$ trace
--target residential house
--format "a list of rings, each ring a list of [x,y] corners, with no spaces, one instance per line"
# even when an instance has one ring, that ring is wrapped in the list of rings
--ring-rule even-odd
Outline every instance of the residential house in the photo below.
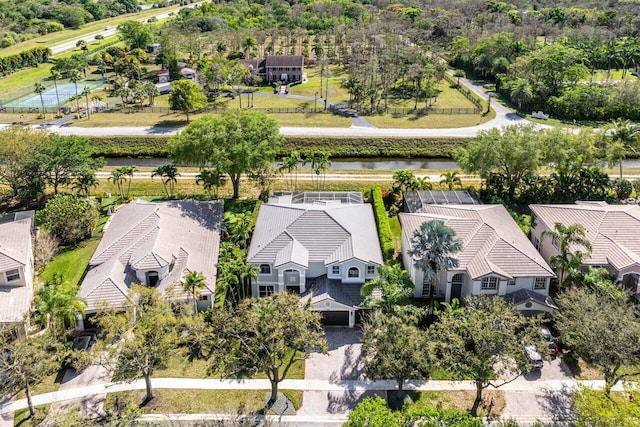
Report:
[[[260,77],[269,83],[278,81],[286,84],[304,80],[304,57],[301,55],[267,55],[264,59],[248,60],[243,60],[242,63],[248,68],[252,75]]]
[[[456,236],[462,243],[462,251],[453,255],[459,262],[459,267],[440,272],[435,289],[436,298],[449,302],[454,298],[464,301],[467,296],[483,294],[507,297],[515,303],[520,310],[528,314],[542,312],[552,314],[556,307],[548,293],[550,279],[554,277],[554,273],[517,225],[505,208],[501,205],[447,205],[425,204],[418,213],[400,213],[399,217],[402,229],[402,250],[404,265],[415,285],[414,298],[429,298],[431,283],[423,281],[424,273],[415,266],[412,258],[408,253],[412,246],[411,241],[415,231],[426,221],[439,220],[454,231]]]
[[[168,83],[170,80],[170,71],[166,69],[163,69],[157,73],[158,81],[159,84],[166,83]]]
[[[363,300],[359,290],[365,281],[377,277],[377,267],[383,263],[371,204],[363,203],[361,193],[310,192],[276,196],[261,206],[246,260],[259,269],[258,279],[252,282],[252,293],[254,297],[262,297],[277,292],[286,291],[299,293],[303,301],[310,301],[313,310],[322,312],[324,324],[355,326],[357,309]]]
[[[182,67],[179,73],[182,77],[186,79],[193,80],[191,81],[197,82],[197,71],[192,68],[186,67]]]
[[[567,226],[579,224],[585,229],[585,237],[591,244],[592,248],[588,257],[583,260],[583,267],[604,267],[628,289],[639,295],[638,281],[640,271],[640,205],[610,205],[605,202],[576,202],[576,204],[558,205],[531,205],[530,207],[535,217],[535,226],[531,231],[531,240],[546,260],[559,253],[559,243],[550,237],[542,238],[542,233],[547,230],[554,230],[556,222]],[[578,250],[586,252],[585,248],[581,247],[569,248],[573,251]]]
[[[16,323],[21,322],[30,309],[33,293],[34,260],[32,242],[33,221],[34,211],[27,211],[8,214],[0,217],[0,324]]]
[[[149,202],[136,200],[117,209],[106,225],[103,237],[89,263],[89,269],[82,283],[79,295],[87,301],[86,314],[96,313],[104,305],[115,308],[122,308],[128,305],[128,290],[134,284],[142,284],[149,287],[154,287],[169,298],[176,300],[186,300],[192,297],[178,285],[189,272],[200,272],[205,278],[205,287],[199,293],[198,310],[206,309],[212,305],[216,280],[223,207],[222,202],[200,202],[189,200],[183,201]]]

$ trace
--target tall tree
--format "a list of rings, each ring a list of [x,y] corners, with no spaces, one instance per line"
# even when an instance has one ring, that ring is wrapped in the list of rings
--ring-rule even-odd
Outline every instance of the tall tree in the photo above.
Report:
[[[91,120],[91,107],[89,101],[89,96],[91,93],[91,89],[89,86],[85,86],[81,94],[81,95],[85,97],[85,99],[87,115],[88,120]]]
[[[153,38],[150,28],[141,22],[135,21],[126,21],[118,26],[120,37],[127,45],[132,50],[137,48],[142,49],[146,49],[148,45],[152,42]]]
[[[453,256],[462,249],[462,242],[455,237],[455,232],[439,220],[431,220],[423,223],[414,233],[411,239],[411,249],[407,252],[413,259],[414,266],[422,271],[424,276],[422,281],[430,283],[429,292],[429,298],[430,312],[433,312],[435,289],[441,272],[458,266],[458,259]]]
[[[81,198],[75,195],[65,194],[58,194],[48,201],[43,209],[36,213],[36,223],[45,230],[55,236],[64,244],[71,245],[76,243],[91,236],[98,219],[98,211],[93,201]]]
[[[158,167],[151,172],[151,177],[159,176],[162,180],[164,190],[168,197],[173,196],[175,189],[175,185],[177,182],[177,177],[181,175],[179,174],[176,166],[172,162],[172,164],[158,166]]]
[[[41,83],[37,81],[34,85],[34,93],[38,94],[41,100],[42,112],[43,117],[45,116],[46,112],[43,96],[42,93],[46,90],[45,86]]]
[[[202,108],[207,105],[207,97],[202,93],[202,89],[199,84],[190,80],[179,80],[172,82],[172,89],[169,98],[169,105],[171,109],[184,112],[188,122],[190,121],[189,114],[191,112]]]
[[[56,94],[56,98],[57,102],[56,107],[60,107],[60,101],[58,89],[57,85],[57,81],[61,79],[62,75],[61,75],[60,71],[57,70],[52,68],[50,72],[51,78],[54,82],[54,85]]]
[[[43,194],[47,175],[42,165],[41,159],[37,152],[38,147],[48,138],[46,132],[28,127],[11,127],[0,131],[0,182],[10,188],[14,197],[26,198]]]
[[[313,151],[305,160],[305,164],[309,161],[312,171],[313,175],[311,175],[315,178],[316,188],[319,190],[324,187],[325,183],[326,171],[331,165],[330,157],[330,153],[327,151]]]
[[[237,199],[239,195],[240,181],[242,174],[249,174],[259,169],[265,165],[273,163],[282,140],[277,124],[274,119],[261,112],[242,110],[228,110],[221,116],[205,116],[188,125],[183,131],[169,140],[169,150],[173,159],[180,163],[192,164],[204,167],[208,164],[215,165],[217,169],[228,174],[233,187],[233,198]]]
[[[584,256],[588,256],[591,250],[591,244],[586,237],[584,227],[579,224],[574,224],[567,226],[561,223],[555,223],[553,230],[545,230],[541,236],[542,241],[547,237],[552,239],[553,246],[558,248],[561,253],[551,256],[550,261],[552,268],[559,270],[558,278],[561,286],[565,283],[566,274],[569,270],[579,268]],[[583,248],[584,252],[579,251],[578,248]],[[576,266],[576,259],[578,264]]]
[[[374,312],[363,326],[362,358],[368,379],[381,379],[392,378],[397,381],[398,386],[397,395],[391,401],[396,403],[391,407],[397,409],[401,408],[405,399],[404,383],[409,379],[423,380],[429,377],[431,361],[428,352],[428,343],[426,334],[417,327],[415,323],[403,317],[392,314],[388,315],[380,312]]]
[[[4,330],[0,336],[0,347],[4,349],[11,348],[11,357],[0,357],[0,376],[2,380],[0,384],[0,393],[14,393],[18,391],[24,391],[26,396],[30,415],[33,419],[36,413],[32,397],[32,388],[42,382],[45,377],[54,373],[59,369],[65,353],[63,347],[58,343],[47,333],[31,337],[22,337],[14,340],[14,333]]]
[[[156,289],[136,285],[131,288],[128,296],[130,304],[126,312],[109,310],[102,311],[98,318],[98,322],[105,332],[104,340],[98,343],[98,349],[107,353],[106,357],[102,358],[102,363],[111,369],[114,375],[114,380],[132,381],[141,377],[145,380],[146,394],[143,405],[154,399],[151,378],[156,368],[163,365],[174,354],[178,344],[177,327],[177,320],[169,301],[162,297]],[[117,346],[109,345],[109,343],[121,337],[127,337],[120,340]]]
[[[613,123],[610,131],[611,145],[608,149],[608,157],[612,163],[616,162],[619,163],[620,179],[623,179],[623,173],[622,164],[627,152],[632,151],[636,151],[638,145],[638,141],[640,137],[640,127],[628,120],[617,119]]]
[[[637,368],[640,363],[640,355],[637,350],[637,344],[640,339],[640,325],[638,307],[631,302],[629,292],[621,292],[615,285],[604,281],[588,288],[574,286],[565,290],[555,298],[560,310],[556,324],[567,347],[587,362],[601,369],[605,380],[605,393],[609,396],[612,386],[629,377],[639,376],[640,372]]]
[[[485,181],[493,172],[504,176],[508,190],[509,198],[513,200],[517,187],[525,176],[535,173],[541,165],[542,154],[540,149],[539,136],[532,126],[510,126],[500,129],[496,128],[480,132],[477,138],[469,143],[465,148],[461,148],[454,151],[454,158],[465,172],[479,174]]]
[[[491,298],[483,295],[466,299],[466,304],[460,311],[448,310],[439,311],[439,319],[430,327],[429,334],[432,345],[431,351],[432,359],[437,366],[450,372],[454,378],[471,380],[475,383],[476,394],[471,411],[472,416],[477,416],[483,390],[490,386],[499,387],[517,378],[521,372],[527,371],[527,359],[523,342],[539,344],[538,348],[543,348],[537,330],[515,307],[501,298]]]
[[[198,311],[197,307],[197,303],[200,291],[205,287],[205,281],[206,279],[203,275],[196,271],[191,271],[184,277],[181,283],[184,290],[190,293],[193,299],[194,316],[197,316]]]
[[[288,175],[289,189],[291,191],[296,191],[298,175],[298,171],[299,167],[303,160],[298,151],[294,150],[290,152],[289,156],[283,157],[281,162],[279,166],[279,170],[283,172],[286,171]]]
[[[47,182],[53,186],[54,193],[57,194],[61,185],[66,185],[70,184],[78,173],[85,170],[90,171],[94,171],[104,165],[104,160],[101,158],[93,158],[91,146],[86,138],[71,135],[67,136],[58,135],[52,133],[38,145],[38,150],[47,172]]]
[[[79,117],[80,113],[79,99],[78,90],[78,82],[82,80],[82,75],[80,71],[81,70],[75,69],[70,71],[69,80],[74,83],[75,89],[76,111],[76,112]]]
[[[314,351],[326,352],[326,344],[318,313],[311,311],[309,306],[301,306],[298,296],[285,292],[280,292],[264,298],[244,300],[235,311],[217,310],[212,313],[213,330],[218,332],[220,338],[212,360],[212,368],[221,369],[224,374],[234,377],[255,374],[259,372],[264,373],[271,383],[271,392],[267,405],[268,409],[276,402],[279,383],[284,379],[295,362],[305,360]]]

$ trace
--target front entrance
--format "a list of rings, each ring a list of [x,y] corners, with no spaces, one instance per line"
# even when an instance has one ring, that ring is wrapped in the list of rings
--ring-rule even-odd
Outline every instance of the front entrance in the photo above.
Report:
[[[464,278],[463,274],[459,273],[453,276],[451,282],[451,291],[450,300],[452,300],[456,298],[461,302],[462,287]]]
[[[638,282],[639,282],[638,278],[638,274],[634,273],[630,273],[625,275],[624,275],[622,279],[622,285],[625,289],[629,290],[634,294],[638,294]]]

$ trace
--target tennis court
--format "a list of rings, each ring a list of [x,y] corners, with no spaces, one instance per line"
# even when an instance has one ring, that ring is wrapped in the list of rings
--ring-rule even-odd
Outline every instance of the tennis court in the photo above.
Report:
[[[57,96],[55,86],[50,86],[41,94],[46,108],[52,108],[63,106],[72,96],[75,96],[75,84],[70,83],[58,83],[57,88]],[[29,108],[40,108],[41,104],[40,95],[35,93],[31,93],[2,104],[2,107]],[[78,82],[78,95],[82,92],[85,86],[93,90],[103,85],[105,81],[86,81]],[[60,101],[58,104],[58,98]]]

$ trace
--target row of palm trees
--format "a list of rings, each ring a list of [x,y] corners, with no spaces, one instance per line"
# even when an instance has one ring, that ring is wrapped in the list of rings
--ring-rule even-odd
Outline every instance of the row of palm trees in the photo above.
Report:
[[[307,156],[303,156],[299,152],[294,150],[288,156],[283,158],[278,168],[280,172],[287,172],[287,182],[290,191],[296,191],[297,186],[298,174],[299,168],[309,164],[312,170],[312,180],[318,190],[324,188],[326,181],[326,170],[331,167],[330,152],[324,151],[313,152]]]
[[[75,89],[75,95],[72,99],[76,101],[76,111],[79,115],[80,109],[79,100],[84,96],[86,100],[86,109],[88,118],[90,121],[90,111],[89,96],[91,93],[91,89],[89,86],[85,86],[81,93],[78,92],[78,83],[84,78],[80,70],[72,70],[69,74],[69,80],[74,83]],[[36,82],[34,85],[34,93],[39,95],[41,103],[43,117],[46,113],[46,109],[43,97],[43,93],[46,91],[46,87],[40,82]],[[55,105],[60,106],[60,99],[57,82],[62,76],[60,72],[56,70],[51,70],[51,76],[54,82],[57,104]]]

